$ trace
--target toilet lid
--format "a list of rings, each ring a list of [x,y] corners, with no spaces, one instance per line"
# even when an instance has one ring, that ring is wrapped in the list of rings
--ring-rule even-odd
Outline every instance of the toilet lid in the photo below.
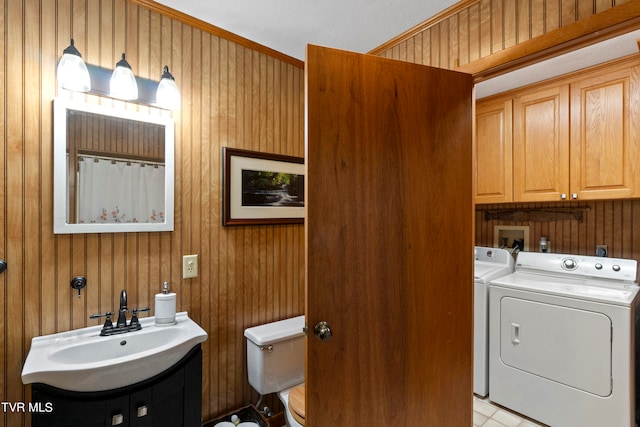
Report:
[[[300,424],[304,426],[305,424],[305,385],[301,384],[291,390],[288,400],[288,406],[291,413],[295,420]]]

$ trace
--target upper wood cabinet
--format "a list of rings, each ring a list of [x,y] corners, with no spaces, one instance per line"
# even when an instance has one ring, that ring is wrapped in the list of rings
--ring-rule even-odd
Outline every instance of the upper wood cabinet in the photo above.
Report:
[[[640,66],[627,66],[608,68],[585,76],[571,84],[571,162],[570,177],[572,198],[585,199],[604,199],[636,197],[640,195],[640,142],[638,132],[638,119],[640,115]]]
[[[524,202],[558,200],[565,198],[569,188],[569,86],[565,84],[546,88],[538,88],[514,97],[514,139],[513,150],[514,202]]]
[[[636,55],[543,84],[478,101],[476,108],[476,140],[474,156],[475,203],[525,202],[612,199],[640,197],[640,121],[636,120],[640,115],[640,56]],[[504,122],[511,113],[512,102],[512,125]],[[507,157],[512,149],[512,160]],[[512,148],[508,147],[510,139]]]
[[[512,201],[512,99],[508,98],[478,104],[476,108],[476,134],[473,164],[474,194],[476,203],[503,203]]]

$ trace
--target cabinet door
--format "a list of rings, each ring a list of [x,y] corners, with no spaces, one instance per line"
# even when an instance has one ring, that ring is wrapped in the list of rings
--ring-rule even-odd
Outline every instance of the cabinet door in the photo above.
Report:
[[[500,203],[512,201],[512,124],[513,120],[512,113],[512,99],[508,98],[488,101],[478,101],[476,108],[476,134],[474,148],[473,170],[474,186],[474,202],[479,203]]]
[[[637,119],[640,113],[638,74],[640,67],[627,66],[617,69],[607,69],[571,84],[571,193],[582,199],[600,199],[634,197],[640,196],[640,169],[637,162],[640,157],[640,143],[637,132]]]
[[[514,99],[514,141],[513,145],[514,201],[556,201],[566,198],[569,188],[569,85],[544,87],[525,92]]]

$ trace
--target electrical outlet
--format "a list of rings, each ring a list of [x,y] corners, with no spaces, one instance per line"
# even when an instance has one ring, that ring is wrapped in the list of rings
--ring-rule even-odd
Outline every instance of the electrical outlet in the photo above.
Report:
[[[596,248],[596,256],[602,257],[606,257],[608,254],[608,246],[603,244],[604,245],[597,245]]]
[[[194,278],[198,276],[198,254],[194,255],[187,255],[183,256],[183,278],[185,279],[190,278]]]

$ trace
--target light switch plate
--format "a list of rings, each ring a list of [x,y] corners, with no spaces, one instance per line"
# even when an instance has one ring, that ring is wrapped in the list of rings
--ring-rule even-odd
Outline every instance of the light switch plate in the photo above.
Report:
[[[198,276],[198,255],[197,254],[193,255],[183,255],[183,278],[185,279],[190,278],[194,278]]]

